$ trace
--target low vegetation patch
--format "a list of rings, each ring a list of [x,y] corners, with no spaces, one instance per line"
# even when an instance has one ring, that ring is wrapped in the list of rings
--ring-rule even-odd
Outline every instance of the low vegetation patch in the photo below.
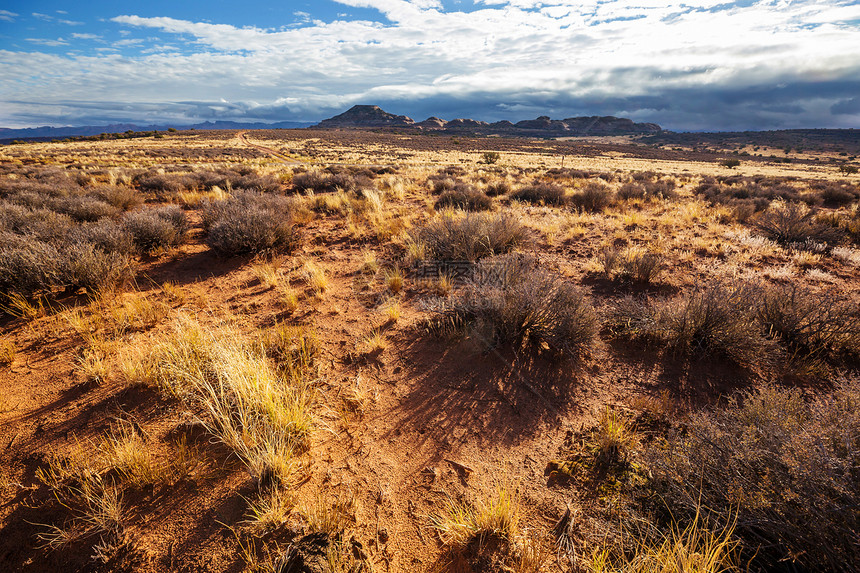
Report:
[[[511,216],[500,214],[442,213],[439,217],[422,227],[416,229],[410,233],[409,237],[413,244],[418,246],[419,258],[446,261],[465,261],[474,262],[484,257],[506,253],[523,244],[526,238],[526,229]]]
[[[202,215],[204,228],[208,230],[207,244],[221,256],[231,256],[263,253],[275,250],[291,250],[296,244],[298,240],[294,217],[299,208],[299,203],[294,199],[277,196],[243,193],[224,201],[207,202],[204,206]]]
[[[726,407],[696,414],[661,447],[651,449],[649,464],[664,497],[679,517],[683,514],[693,517],[701,506],[744,539],[744,550],[753,563],[764,568],[780,568],[787,562],[807,570],[847,571],[860,561],[860,546],[857,542],[857,533],[860,529],[860,514],[856,511],[860,498],[856,467],[860,464],[860,410],[856,407],[860,396],[860,385],[856,381],[839,384],[832,393],[807,400],[798,389],[769,386],[741,394]]]
[[[584,291],[541,269],[537,260],[529,256],[510,254],[483,260],[475,267],[473,276],[467,287],[431,320],[431,329],[440,333],[463,332],[467,327],[489,345],[512,344],[517,348],[528,345],[559,355],[575,356],[587,351],[596,335],[597,319],[589,298]]]

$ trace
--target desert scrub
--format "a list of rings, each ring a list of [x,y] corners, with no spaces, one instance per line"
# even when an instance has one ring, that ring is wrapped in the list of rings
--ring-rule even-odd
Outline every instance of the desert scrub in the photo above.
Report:
[[[741,394],[726,407],[693,414],[689,422],[670,436],[664,446],[652,448],[646,457],[659,491],[677,517],[694,515],[701,506],[725,524],[735,523],[735,533],[745,541],[743,546],[752,565],[763,569],[780,568],[787,562],[805,570],[850,571],[860,560],[860,544],[856,541],[860,525],[860,482],[856,473],[860,462],[860,385],[857,380],[837,384],[833,391],[806,400],[799,389],[769,386]]]
[[[840,230],[816,220],[814,211],[802,204],[793,202],[775,202],[768,210],[758,216],[753,223],[754,228],[767,238],[783,246],[791,247],[800,250],[807,250],[813,248],[820,244],[827,244],[838,243],[844,236]]]
[[[260,347],[249,343],[231,326],[222,324],[208,330],[195,319],[183,315],[174,324],[171,332],[163,337],[148,354],[138,357],[142,363],[124,370],[146,378],[129,382],[154,383],[195,410],[201,423],[219,440],[234,451],[246,465],[252,476],[259,481],[276,480],[287,483],[297,469],[296,454],[306,448],[312,424],[309,386],[304,370],[297,368],[284,375],[262,353]]]
[[[493,205],[492,199],[488,196],[482,193],[470,185],[462,184],[458,184],[454,189],[446,191],[440,194],[435,204],[435,209],[454,208],[458,208],[469,211],[484,211],[492,209]]]
[[[557,206],[566,204],[568,200],[565,189],[563,187],[553,184],[539,183],[522,187],[510,194],[510,198],[519,201],[527,202],[536,204],[551,205]]]
[[[804,366],[815,366],[823,362],[832,362],[841,359],[860,359],[860,306],[834,293],[815,293],[796,285],[769,286],[761,294],[756,312],[756,316],[766,334],[776,339],[787,349],[790,360]]]
[[[430,330],[440,334],[460,332],[470,329],[489,345],[512,344],[518,348],[528,344],[538,349],[544,349],[558,355],[576,356],[587,351],[596,335],[597,321],[590,299],[583,290],[568,283],[541,268],[537,259],[524,255],[510,254],[483,260],[477,264],[472,278],[462,293],[438,310],[430,320]]]
[[[410,232],[407,240],[414,246],[415,253],[423,258],[450,261],[475,261],[490,255],[508,253],[526,240],[526,229],[513,218],[502,214],[463,214],[444,212],[439,217],[425,225]]]
[[[600,182],[592,181],[587,183],[582,189],[570,196],[570,202],[573,207],[579,210],[587,212],[599,212],[613,204],[615,200],[614,192],[606,185]]]
[[[755,316],[759,292],[754,286],[742,283],[719,283],[670,299],[653,301],[639,300],[628,297],[621,302],[611,314],[610,329],[622,338],[635,339],[667,350],[673,354],[686,357],[702,357],[713,356],[727,359],[742,367],[769,366],[780,353],[775,343],[764,337]]]
[[[290,250],[296,245],[298,238],[295,228],[294,217],[299,208],[299,202],[295,199],[277,196],[267,196],[245,193],[237,194],[235,198],[223,201],[206,202],[203,208],[202,218],[204,227],[208,232],[206,243],[221,256],[230,256],[265,253],[277,250]]]
[[[152,254],[178,246],[184,239],[189,226],[181,209],[176,205],[157,208],[140,210],[126,214],[123,219],[123,226],[131,236],[137,252],[141,254]]]

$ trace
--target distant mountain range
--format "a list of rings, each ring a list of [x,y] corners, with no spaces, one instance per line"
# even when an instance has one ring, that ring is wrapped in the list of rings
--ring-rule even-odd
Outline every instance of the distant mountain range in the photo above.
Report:
[[[345,112],[314,125],[307,122],[247,123],[228,121],[205,122],[192,125],[156,125],[114,124],[97,126],[53,127],[48,126],[18,129],[0,128],[0,143],[6,143],[16,140],[49,140],[75,137],[132,132],[165,131],[172,127],[182,130],[295,129],[310,127],[325,129],[353,129],[402,128],[456,135],[546,137],[624,135],[645,135],[662,133],[661,127],[653,123],[636,123],[629,119],[610,116],[579,117],[555,120],[545,116],[517,122],[503,121],[492,123],[470,119],[455,119],[447,121],[434,116],[418,123],[406,116],[391,114],[374,105],[356,105]]]
[[[652,123],[636,123],[629,119],[610,116],[579,117],[554,120],[545,115],[532,120],[525,120],[514,123],[507,121],[491,123],[470,119],[455,119],[447,121],[434,116],[418,123],[406,116],[391,114],[374,105],[357,105],[339,115],[325,120],[312,127],[329,129],[394,128],[408,128],[452,134],[545,137],[583,136],[592,135],[639,135],[660,133],[662,129],[659,125]]]
[[[307,127],[313,124],[309,122],[294,122],[288,121],[271,124],[265,123],[246,123],[226,121],[206,122],[190,125],[173,125],[169,124],[159,125],[116,124],[97,126],[58,127],[46,126],[42,127],[18,129],[0,128],[0,141],[40,139],[61,139],[69,137],[99,135],[103,133],[122,133],[128,131],[142,132],[149,131],[165,131],[172,127],[181,130],[225,130],[248,129],[294,129]]]

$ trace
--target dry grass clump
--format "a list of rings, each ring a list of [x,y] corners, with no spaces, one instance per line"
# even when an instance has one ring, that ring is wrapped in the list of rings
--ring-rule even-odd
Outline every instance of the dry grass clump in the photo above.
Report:
[[[730,524],[721,529],[713,530],[708,528],[698,514],[684,530],[674,524],[669,532],[656,536],[644,536],[627,541],[633,548],[615,547],[604,547],[580,558],[570,555],[571,562],[576,563],[577,568],[588,573],[730,573],[743,571],[739,563],[739,545],[734,536],[734,527]]]
[[[599,212],[613,204],[615,200],[615,195],[611,188],[603,183],[594,181],[589,181],[582,189],[570,196],[570,203],[576,208],[582,211],[589,212]]]
[[[17,348],[12,340],[5,337],[0,337],[0,366],[4,367],[8,367],[12,365],[14,361],[17,352]]]
[[[245,254],[258,254],[278,250],[290,250],[295,247],[298,237],[295,227],[297,214],[300,209],[299,201],[291,198],[243,193],[224,201],[205,202],[202,214],[204,228],[208,231],[206,243],[221,256],[233,256]]]
[[[601,248],[598,258],[603,267],[606,278],[632,282],[639,284],[651,284],[658,278],[662,270],[663,257],[658,253],[639,248],[631,248],[621,249],[615,246]]]
[[[512,217],[502,214],[461,214],[446,212],[431,222],[410,232],[409,236],[419,260],[426,258],[449,261],[469,261],[473,262],[485,257],[509,252],[526,240],[526,229]]]
[[[152,209],[145,209],[126,214],[123,219],[123,226],[130,234],[138,252],[142,254],[151,254],[170,249],[182,243],[189,228],[189,225],[182,211],[178,206],[173,205]]]
[[[511,539],[517,534],[520,526],[521,510],[519,500],[509,487],[497,486],[493,495],[486,499],[481,499],[475,504],[456,502],[449,499],[443,512],[432,517],[433,526],[439,531],[443,539],[447,544],[459,547],[463,547],[476,537],[495,536]]]
[[[297,370],[287,377],[278,372],[259,349],[245,342],[240,334],[226,324],[209,331],[193,318],[181,317],[174,324],[172,332],[164,336],[136,370],[195,410],[201,423],[216,437],[235,452],[246,465],[252,476],[261,481],[275,479],[287,483],[297,468],[295,454],[306,447],[313,420],[309,411],[310,393],[303,371]]]
[[[860,483],[857,478],[857,468],[860,463],[860,418],[860,384],[856,381],[838,384],[832,392],[806,400],[799,390],[768,385],[740,395],[726,407],[695,414],[681,430],[670,436],[666,447],[654,447],[650,453],[649,465],[662,495],[677,514],[693,515],[700,506],[726,524],[735,523],[735,531],[745,542],[744,547],[753,564],[763,568],[780,568],[787,562],[806,570],[849,570],[846,565],[860,563],[860,545],[857,541],[860,528]]]
[[[510,194],[510,198],[515,200],[537,204],[560,206],[566,204],[568,200],[565,189],[559,185],[551,184],[539,183],[532,185],[528,185],[520,188]]]
[[[473,277],[465,290],[443,308],[431,320],[431,329],[441,333],[462,330],[469,326],[490,345],[511,343],[518,347],[527,344],[559,354],[574,356],[587,351],[597,332],[597,319],[590,301],[584,291],[541,269],[536,259],[522,255],[510,254],[483,260],[476,266]]]

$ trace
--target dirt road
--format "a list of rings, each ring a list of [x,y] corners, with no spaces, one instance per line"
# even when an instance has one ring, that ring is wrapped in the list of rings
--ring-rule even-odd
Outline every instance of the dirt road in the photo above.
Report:
[[[283,163],[292,166],[304,164],[301,161],[291,158],[275,149],[250,142],[247,138],[244,131],[240,131],[236,134],[236,138],[242,143],[250,147],[252,147],[269,154]]]

